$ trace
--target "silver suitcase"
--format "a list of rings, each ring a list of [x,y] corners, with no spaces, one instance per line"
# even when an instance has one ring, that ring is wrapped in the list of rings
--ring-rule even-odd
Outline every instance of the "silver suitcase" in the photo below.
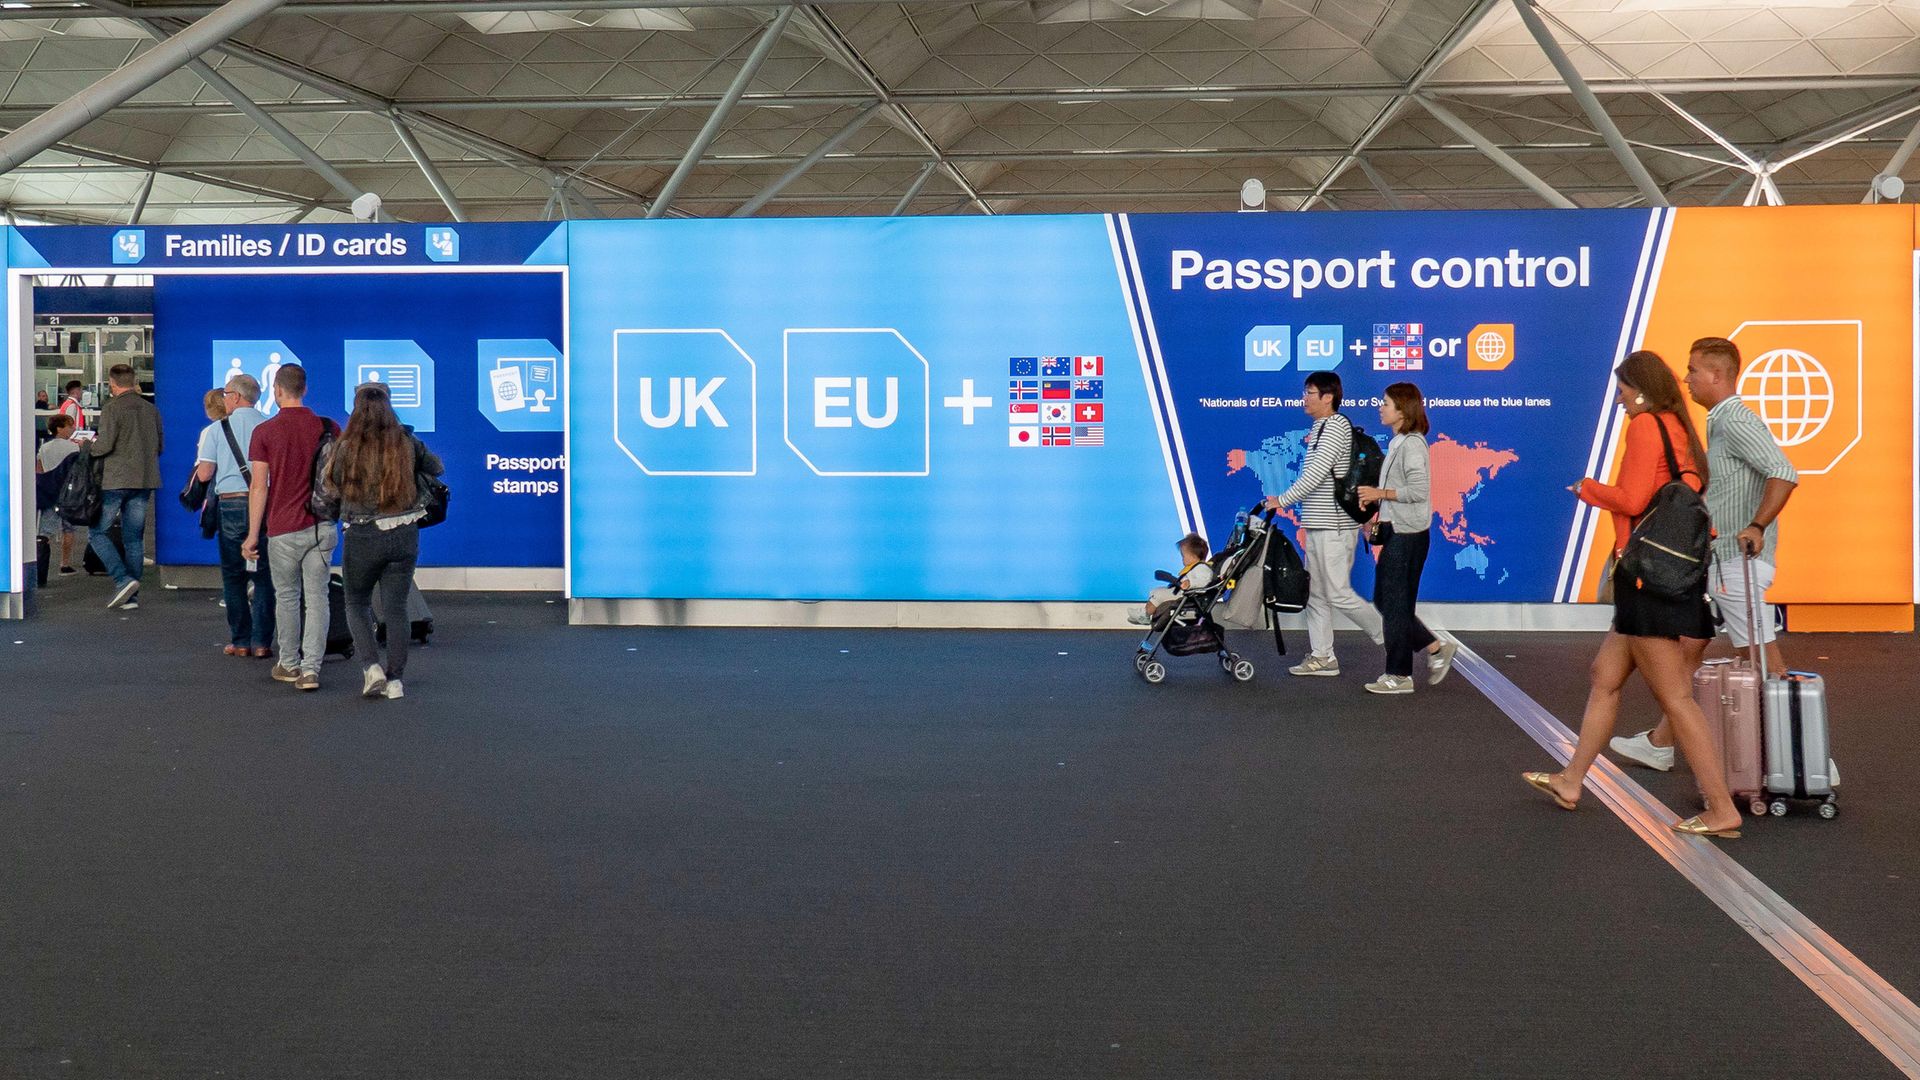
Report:
[[[1788,799],[1820,799],[1818,814],[1829,819],[1837,815],[1838,770],[1831,757],[1826,693],[1823,679],[1815,673],[1790,671],[1781,676],[1769,676],[1764,683],[1765,758],[1766,762],[1765,788],[1770,798],[1769,809],[1774,816],[1784,816],[1789,807]]]

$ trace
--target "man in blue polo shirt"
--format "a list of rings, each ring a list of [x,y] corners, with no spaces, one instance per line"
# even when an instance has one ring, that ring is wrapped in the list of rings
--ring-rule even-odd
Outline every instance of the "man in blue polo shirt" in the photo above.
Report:
[[[225,419],[208,425],[200,434],[196,468],[198,477],[210,484],[211,495],[219,500],[218,544],[230,643],[224,650],[228,656],[270,657],[275,629],[275,597],[268,560],[253,560],[251,566],[241,550],[249,531],[248,494],[252,475],[245,456],[254,430],[265,418],[256,406],[262,389],[254,377],[240,373],[229,379],[223,391],[229,414]],[[254,586],[251,599],[246,593],[249,582]]]

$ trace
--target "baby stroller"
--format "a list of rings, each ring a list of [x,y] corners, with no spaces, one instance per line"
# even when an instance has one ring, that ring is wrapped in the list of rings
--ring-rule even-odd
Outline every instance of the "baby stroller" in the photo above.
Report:
[[[1247,587],[1260,590],[1259,543],[1255,542],[1262,528],[1256,519],[1252,526],[1243,513],[1227,545],[1207,562],[1214,574],[1209,584],[1180,592],[1172,608],[1160,614],[1136,650],[1135,668],[1149,684],[1162,683],[1167,671],[1158,654],[1185,656],[1214,652],[1223,671],[1242,684],[1254,678],[1254,664],[1228,648],[1223,628],[1211,617],[1215,605],[1227,598],[1245,575]],[[1167,571],[1156,571],[1156,579],[1176,587],[1180,578]]]

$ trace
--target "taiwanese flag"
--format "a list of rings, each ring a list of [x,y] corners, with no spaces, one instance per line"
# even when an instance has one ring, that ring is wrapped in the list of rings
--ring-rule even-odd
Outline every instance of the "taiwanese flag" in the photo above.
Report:
[[[1073,422],[1081,424],[1088,424],[1103,423],[1104,419],[1103,403],[1086,401],[1073,403]]]
[[[1041,382],[1041,398],[1046,400],[1065,399],[1070,399],[1072,395],[1071,388],[1072,383],[1070,379],[1048,379]]]
[[[1073,357],[1040,357],[1040,373],[1042,377],[1066,377],[1073,374]]]
[[[1080,376],[1103,376],[1103,357],[1097,356],[1080,356],[1073,358],[1075,362],[1073,374]]]
[[[1038,358],[1031,357],[1010,358],[1009,365],[1010,378],[1028,378],[1038,376]]]

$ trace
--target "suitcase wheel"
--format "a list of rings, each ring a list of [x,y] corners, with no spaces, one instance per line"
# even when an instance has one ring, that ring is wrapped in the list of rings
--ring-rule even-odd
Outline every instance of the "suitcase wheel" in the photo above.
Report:
[[[1830,820],[1837,816],[1838,810],[1837,802],[1830,797],[1827,801],[1822,802],[1817,809],[1817,812],[1822,819]]]
[[[1770,813],[1775,817],[1784,817],[1788,812],[1789,807],[1785,799],[1775,799],[1770,803],[1769,808]]]
[[[1757,817],[1763,817],[1767,815],[1769,809],[1767,803],[1761,799],[1755,798],[1749,803],[1749,810],[1751,815]]]

